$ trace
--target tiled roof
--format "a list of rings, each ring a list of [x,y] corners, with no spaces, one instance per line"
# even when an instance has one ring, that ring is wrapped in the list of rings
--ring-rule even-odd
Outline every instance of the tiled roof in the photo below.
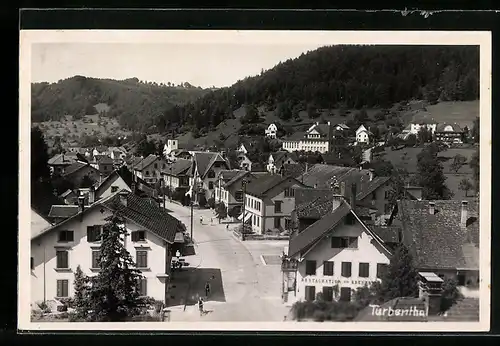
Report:
[[[298,141],[305,138],[305,135],[306,133],[302,131],[298,131],[300,132],[295,132],[289,136],[285,138],[285,141]]]
[[[426,112],[418,112],[413,116],[413,120],[409,123],[421,125],[426,125],[437,124],[437,123],[432,117],[430,113]]]
[[[84,163],[79,161],[76,161],[69,166],[65,168],[63,176],[67,176],[72,174],[87,166],[93,168],[88,163]]]
[[[181,175],[186,175],[191,167],[192,163],[192,161],[187,159],[178,158],[177,160],[168,165],[165,171],[168,175],[178,176]]]
[[[206,175],[212,166],[216,161],[226,163],[226,162],[221,156],[219,153],[205,152],[195,152],[194,154],[194,158],[198,171],[198,173],[202,179],[205,175]]]
[[[52,205],[48,217],[53,218],[68,218],[77,214],[79,210],[79,206],[75,205]]]
[[[48,165],[69,165],[75,161],[76,159],[76,157],[72,155],[70,156],[62,154],[57,154],[48,160]]]
[[[290,179],[294,180],[300,184],[300,182],[295,179],[291,177],[282,177],[281,175],[269,174],[269,173],[256,176],[255,174],[251,173],[257,178],[246,185],[246,193],[253,196],[259,197],[263,197],[266,193],[268,191],[278,185]]]
[[[370,229],[381,238],[384,242],[389,243],[398,243],[399,241],[399,233],[401,230],[401,228],[396,226],[371,226]]]
[[[114,160],[110,157],[106,155],[102,155],[97,158],[97,160],[99,163],[100,164],[113,164]]]
[[[446,132],[445,129],[447,126],[451,126],[453,130],[451,131],[456,132],[463,132],[463,130],[458,124],[454,124],[442,123],[444,124],[439,124],[436,128],[436,132]]]
[[[316,164],[311,167],[303,174],[299,177],[297,179],[301,181],[306,185],[312,187],[316,185],[316,188],[323,189],[330,189],[334,176],[338,182],[346,181],[360,175],[358,174],[368,175],[368,171],[361,171],[358,169],[350,167],[345,167],[322,164]]]
[[[331,127],[331,125],[325,124],[316,124],[311,130],[315,130],[319,133],[324,137],[329,135],[329,131]]]
[[[156,155],[152,154],[149,155],[134,166],[133,167],[135,170],[140,171],[144,170],[146,168],[156,161],[158,158]]]
[[[173,243],[177,232],[181,232],[185,231],[185,226],[177,219],[171,215],[164,209],[159,206],[155,201],[149,198],[142,198],[130,193],[126,192],[127,200],[127,206],[123,205],[120,201],[120,194],[116,194],[111,198],[103,202],[103,206],[117,212],[122,216],[145,228],[155,234],[169,243]]]
[[[221,172],[226,172],[223,176],[223,180],[225,181],[224,188],[228,188],[229,187],[247,175],[251,173],[250,172],[243,170],[235,170],[231,171],[223,171]]]
[[[146,182],[142,179],[134,175],[129,171],[127,175],[124,171],[116,170],[109,175],[97,186],[96,191],[96,196],[100,196],[101,193],[106,190],[120,177],[121,177],[130,189],[135,178],[136,186],[136,194],[140,194],[142,192],[152,197],[156,197],[155,191],[157,191]]]
[[[327,213],[332,210],[333,190],[304,188],[295,189],[295,210],[298,218],[306,218],[319,219]]]
[[[301,164],[296,163],[298,164],[284,164],[281,169],[282,169],[282,174],[285,176],[290,176],[295,178],[298,177],[304,173],[305,169],[305,167]]]
[[[277,166],[281,165],[285,160],[289,158],[295,161],[297,160],[297,156],[295,153],[291,153],[287,151],[279,151],[269,154],[273,157],[274,163]]]
[[[290,256],[296,255],[307,248],[329,231],[333,229],[343,218],[351,212],[351,208],[346,202],[342,200],[341,205],[332,212],[328,213],[322,218],[311,225],[294,237],[290,239],[289,246],[289,252]]]
[[[461,227],[461,201],[451,200],[441,200],[435,201],[435,212],[432,216],[429,211],[429,201],[400,200],[397,206],[397,218],[396,225],[400,225],[403,231],[403,241],[411,251],[418,268],[448,268],[479,269],[479,200],[470,200],[467,206],[468,214],[467,227]]]
[[[361,191],[357,194],[356,198],[357,200],[361,200],[365,198],[370,194],[390,180],[390,177],[375,177],[370,181],[366,181],[362,182],[361,187]]]

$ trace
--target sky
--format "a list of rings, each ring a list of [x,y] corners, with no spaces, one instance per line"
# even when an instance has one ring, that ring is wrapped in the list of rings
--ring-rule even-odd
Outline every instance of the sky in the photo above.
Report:
[[[124,79],[136,77],[141,80],[162,83],[172,82],[176,84],[187,82],[195,86],[208,87],[222,87],[229,86],[241,79],[259,74],[263,70],[270,69],[280,62],[291,58],[295,58],[308,51],[316,49],[324,45],[317,43],[276,44],[198,43],[84,43],[34,43],[31,47],[31,57],[32,61],[31,82],[54,82],[77,75],[99,78]]]

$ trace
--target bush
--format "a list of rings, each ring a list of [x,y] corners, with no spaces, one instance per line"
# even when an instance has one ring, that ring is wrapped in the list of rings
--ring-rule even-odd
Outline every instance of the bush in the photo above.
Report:
[[[461,294],[457,288],[457,281],[453,279],[446,279],[442,285],[442,292],[440,304],[440,310],[444,312],[447,310],[459,300],[463,298]]]

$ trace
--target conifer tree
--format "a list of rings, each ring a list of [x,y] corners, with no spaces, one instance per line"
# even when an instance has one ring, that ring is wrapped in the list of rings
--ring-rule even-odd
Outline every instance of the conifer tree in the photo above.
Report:
[[[78,265],[74,277],[75,277],[74,282],[75,295],[74,298],[74,305],[77,319],[87,319],[88,315],[89,307],[89,278],[85,275],[81,269],[80,265]]]
[[[90,315],[92,321],[123,321],[127,318],[137,314],[141,302],[139,298],[139,280],[142,276],[139,270],[135,269],[135,264],[130,254],[126,249],[123,241],[127,233],[122,220],[115,214],[109,218],[109,222],[103,229],[101,238],[100,257],[100,271],[98,275],[92,279],[92,288],[89,293],[89,304],[92,311]]]
[[[418,273],[413,264],[413,258],[405,245],[401,244],[392,255],[390,263],[380,285],[379,297],[384,301],[388,301],[395,298],[402,297],[414,297],[418,291]]]

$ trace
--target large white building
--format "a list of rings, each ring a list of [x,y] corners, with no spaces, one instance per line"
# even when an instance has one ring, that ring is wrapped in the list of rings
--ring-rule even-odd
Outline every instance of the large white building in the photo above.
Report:
[[[87,276],[97,275],[100,269],[98,260],[100,245],[99,235],[108,217],[115,213],[124,219],[128,234],[124,241],[125,247],[132,256],[144,278],[141,282],[141,295],[166,302],[170,275],[170,264],[175,241],[183,236],[185,228],[182,223],[159,207],[157,203],[148,198],[141,198],[128,191],[122,190],[89,206],[81,206],[80,212],[54,226],[32,233],[31,242],[31,301],[35,303],[43,301],[59,301],[74,295],[74,275],[78,265]]]
[[[331,147],[331,142],[335,128],[330,122],[323,124],[316,122],[304,133],[296,133],[283,141],[282,145],[282,149],[290,152],[297,151],[305,151],[325,153],[329,151]]]

